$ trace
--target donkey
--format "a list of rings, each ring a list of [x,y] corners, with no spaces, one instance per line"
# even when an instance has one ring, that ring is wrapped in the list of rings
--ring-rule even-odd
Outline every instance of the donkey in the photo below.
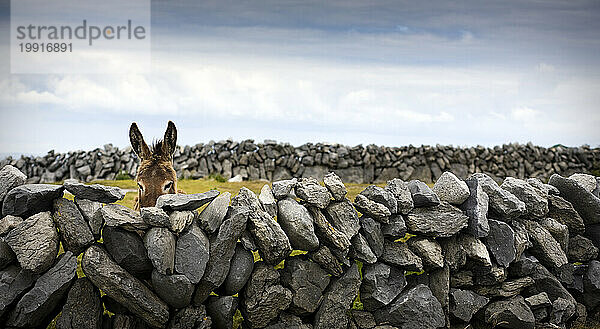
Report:
[[[175,151],[177,139],[177,131],[174,123],[169,121],[163,140],[156,141],[149,147],[144,140],[142,135],[136,123],[132,123],[129,131],[129,135],[132,148],[136,154],[140,159],[140,165],[137,172],[136,179],[138,187],[138,195],[134,209],[139,211],[141,207],[155,207],[158,197],[164,194],[171,194],[180,193],[177,188],[177,176],[173,166],[173,156]]]

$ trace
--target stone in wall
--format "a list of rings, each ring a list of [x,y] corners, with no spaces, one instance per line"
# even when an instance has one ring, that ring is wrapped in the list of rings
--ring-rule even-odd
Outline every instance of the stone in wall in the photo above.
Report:
[[[468,210],[480,208],[467,206],[472,190],[460,208],[451,205],[445,195],[438,205],[428,206],[415,202],[408,186],[393,178],[385,188],[372,186],[359,193],[358,211],[346,197],[345,187],[331,175],[330,188],[313,186],[303,191],[305,200],[297,201],[297,180],[273,184],[271,199],[258,197],[245,187],[229,202],[229,197],[212,198],[211,220],[202,225],[189,202],[183,201],[181,211],[170,208],[144,208],[141,214],[109,204],[62,201],[62,195],[54,198],[58,232],[48,211],[26,218],[7,216],[0,219],[0,241],[6,240],[5,249],[15,254],[0,269],[0,322],[29,326],[48,323],[61,311],[56,328],[97,327],[142,328],[232,328],[237,310],[243,314],[243,328],[424,328],[493,326],[566,328],[584,324],[587,316],[595,317],[599,304],[598,224],[587,224],[559,190],[532,179],[517,181],[510,179],[496,193],[513,201],[495,200],[510,214],[521,206],[511,196],[526,205],[519,217],[499,216],[499,211],[491,211],[485,236],[477,236],[469,227]],[[293,160],[294,148],[268,146],[286,157],[294,174],[305,175],[302,165],[342,165],[345,169],[364,165],[372,167],[362,175],[383,176],[383,166],[398,161],[399,154],[369,145],[363,148],[362,157],[354,156],[355,149],[321,145],[319,153],[306,146],[300,161]],[[237,145],[216,142],[219,152],[207,154],[210,170],[219,170],[218,157],[232,162],[232,170],[246,166],[248,177],[263,177],[261,164],[268,158],[255,142],[242,145],[245,164],[236,163]],[[548,200],[548,215],[541,218],[529,211],[533,188]],[[440,178],[450,165],[443,152],[426,162],[435,165],[431,176]],[[68,230],[94,237],[74,249]],[[71,252],[85,249],[81,265],[86,278],[76,280],[76,255]],[[312,223],[313,231],[285,226],[281,219]],[[374,204],[386,209],[387,224],[374,219]],[[105,209],[114,212],[96,223],[92,229],[91,220]],[[161,231],[160,237],[144,246],[142,237]],[[585,177],[587,185],[576,184],[589,194],[592,180]],[[326,147],[341,151],[332,161]],[[326,189],[329,202],[314,197]],[[68,251],[57,258],[59,241]],[[288,201],[293,209],[284,216],[281,212]],[[75,229],[63,225],[73,218],[78,224]],[[438,184],[439,196],[451,193]],[[484,155],[485,147],[474,153],[494,158],[497,154]],[[39,267],[36,274],[22,267]],[[102,303],[111,314],[101,315]],[[414,168],[426,165],[415,158]],[[480,186],[481,197],[488,193]],[[180,149],[176,158],[188,151]],[[476,174],[470,181],[480,182]],[[269,213],[269,205],[277,207]],[[107,294],[99,298],[99,290]]]

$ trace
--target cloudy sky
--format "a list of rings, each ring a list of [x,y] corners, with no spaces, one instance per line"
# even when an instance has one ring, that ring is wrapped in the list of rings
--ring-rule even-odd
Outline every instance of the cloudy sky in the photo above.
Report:
[[[37,74],[31,75],[9,74],[10,7],[7,0],[0,1],[0,153],[44,153],[50,149],[61,151],[94,148],[110,142],[120,147],[128,146],[128,127],[135,120],[148,140],[163,135],[167,120],[174,120],[179,130],[179,145],[228,139],[272,139],[298,144],[325,141],[352,145],[372,143],[391,146],[413,144],[496,145],[510,142],[600,146],[600,3],[596,1],[424,1],[417,5],[415,1],[293,1],[152,1],[151,72],[142,74]]]

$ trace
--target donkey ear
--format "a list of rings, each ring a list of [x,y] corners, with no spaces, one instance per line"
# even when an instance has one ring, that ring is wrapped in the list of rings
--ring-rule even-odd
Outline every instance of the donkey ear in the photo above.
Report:
[[[144,140],[142,135],[136,123],[135,122],[131,124],[129,132],[130,142],[132,147],[134,151],[141,159],[145,159],[150,157],[150,152],[148,146]]]
[[[170,120],[168,123],[167,129],[164,136],[163,143],[163,148],[164,154],[171,158],[175,152],[177,140],[177,130],[174,123]]]

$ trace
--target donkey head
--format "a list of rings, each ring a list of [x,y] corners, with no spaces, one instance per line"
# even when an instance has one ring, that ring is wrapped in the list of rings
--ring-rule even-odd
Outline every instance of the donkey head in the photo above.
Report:
[[[160,195],[177,193],[177,176],[173,166],[173,155],[175,151],[177,139],[177,131],[173,122],[169,121],[163,140],[159,140],[155,142],[149,147],[144,140],[142,135],[135,122],[131,124],[129,134],[131,145],[134,151],[140,159],[140,165],[137,173],[136,180],[138,187],[138,201],[135,206],[136,211],[143,207],[151,207],[155,206],[157,200]]]

